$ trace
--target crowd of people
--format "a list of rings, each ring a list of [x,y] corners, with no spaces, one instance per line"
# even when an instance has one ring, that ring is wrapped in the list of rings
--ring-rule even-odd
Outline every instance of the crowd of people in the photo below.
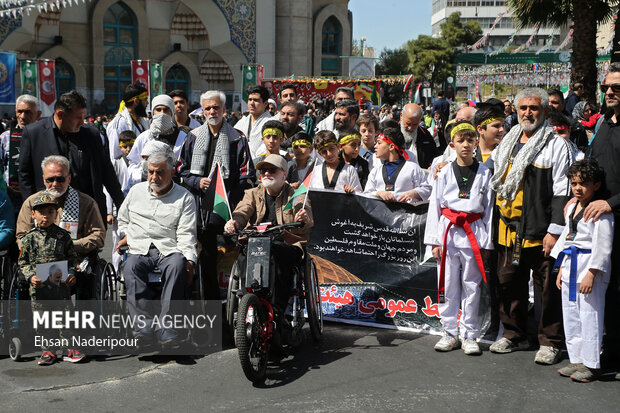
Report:
[[[0,136],[0,154],[4,176],[1,194],[0,248],[10,249],[15,237],[21,252],[18,263],[29,286],[34,311],[49,297],[67,300],[76,290],[84,300],[94,296],[91,285],[92,265],[108,231],[114,232],[114,266],[119,266],[121,249],[129,248],[124,274],[129,314],[152,318],[148,300],[161,299],[161,316],[170,311],[170,301],[183,299],[192,277],[204,276],[207,298],[220,298],[216,266],[220,236],[260,222],[305,222],[304,228],[288,231],[276,248],[279,291],[286,291],[287,272],[303,258],[303,247],[313,223],[311,204],[291,197],[303,182],[308,188],[374,196],[386,202],[429,202],[424,242],[438,263],[439,308],[444,334],[434,348],[442,352],[462,347],[466,354],[480,354],[478,320],[481,282],[488,281],[504,330],[489,351],[501,354],[531,347],[527,333],[530,278],[541,300],[535,361],[544,365],[557,364],[565,348],[571,362],[557,371],[581,383],[597,379],[605,362],[616,368],[620,359],[620,231],[613,222],[620,212],[617,119],[620,114],[620,65],[612,64],[601,88],[605,98],[605,113],[592,102],[581,101],[583,85],[577,83],[566,100],[561,91],[526,88],[511,101],[492,98],[474,105],[467,102],[456,107],[440,92],[430,107],[414,104],[373,109],[355,100],[353,89],[342,87],[327,101],[302,102],[293,83],[282,84],[278,96],[271,96],[266,88],[257,85],[248,89],[248,114],[238,119],[226,113],[226,94],[209,90],[200,97],[203,125],[189,115],[189,101],[182,90],[155,97],[147,108],[147,90],[138,84],[127,86],[118,112],[113,118],[86,118],[86,99],[75,90],[58,97],[53,116],[42,120],[37,99],[24,94],[16,100],[16,123]],[[68,260],[68,270],[63,289],[43,282],[34,264]],[[146,327],[134,330],[136,338],[170,344],[180,339],[176,330]],[[222,178],[233,215],[227,221],[215,209],[215,177]],[[148,273],[156,266],[162,271],[162,293],[156,298],[148,291]],[[38,364],[46,365],[57,361],[56,349],[45,349]],[[287,296],[275,294],[276,317],[285,309]],[[85,358],[79,349],[71,349],[65,360],[76,362]],[[204,274],[193,274],[199,261]]]

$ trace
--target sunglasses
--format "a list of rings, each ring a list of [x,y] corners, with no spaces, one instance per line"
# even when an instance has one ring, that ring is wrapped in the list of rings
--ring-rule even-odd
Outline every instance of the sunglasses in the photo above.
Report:
[[[620,93],[620,84],[609,84],[611,85],[605,84],[601,84],[600,87],[602,93],[606,93],[609,88],[611,87],[613,93]]]
[[[59,183],[64,183],[66,180],[66,178],[62,176],[58,176],[56,177],[51,177],[45,178],[45,182],[48,183],[58,182]]]
[[[279,168],[275,167],[270,167],[272,168],[267,167],[263,167],[261,170],[261,173],[264,174],[268,172],[273,175],[274,174],[278,172]]]

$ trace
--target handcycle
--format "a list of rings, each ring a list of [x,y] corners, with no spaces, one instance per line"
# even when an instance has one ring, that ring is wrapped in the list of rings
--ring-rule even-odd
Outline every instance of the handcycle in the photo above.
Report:
[[[280,338],[286,333],[287,342],[293,347],[301,344],[303,327],[305,323],[304,310],[307,314],[310,331],[314,341],[320,340],[323,333],[323,324],[320,294],[315,264],[306,253],[301,265],[292,268],[292,289],[287,309],[280,317],[280,326],[276,325],[273,305],[275,289],[276,263],[271,251],[273,241],[286,229],[301,227],[304,223],[297,222],[272,226],[265,224],[238,231],[237,238],[240,254],[231,271],[226,308],[228,323],[233,333],[242,368],[247,378],[254,383],[262,382],[265,378],[269,351],[277,334]]]

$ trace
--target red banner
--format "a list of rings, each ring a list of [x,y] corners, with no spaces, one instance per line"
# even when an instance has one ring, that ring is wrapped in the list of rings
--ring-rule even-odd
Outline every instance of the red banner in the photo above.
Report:
[[[319,80],[312,82],[298,82],[286,80],[263,80],[262,85],[268,89],[273,95],[278,96],[282,83],[292,83],[296,86],[298,97],[307,102],[320,98],[332,98],[339,87],[349,87],[354,89],[356,102],[361,98],[378,104],[380,86],[382,82],[378,81],[371,82],[332,80],[327,79],[325,80]]]
[[[132,78],[132,84],[139,83],[148,90],[149,88],[149,69],[148,60],[131,60]]]
[[[41,101],[48,106],[53,105],[56,99],[55,80],[55,62],[52,60],[39,60],[39,75],[40,97]]]

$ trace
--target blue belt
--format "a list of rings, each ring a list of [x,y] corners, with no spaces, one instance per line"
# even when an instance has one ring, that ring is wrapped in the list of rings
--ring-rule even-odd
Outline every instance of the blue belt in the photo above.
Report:
[[[575,246],[571,246],[565,249],[559,254],[554,266],[555,269],[561,265],[565,255],[570,255],[571,261],[570,267],[569,286],[569,301],[576,301],[577,291],[577,255],[580,254],[592,253],[591,249],[582,249]]]

